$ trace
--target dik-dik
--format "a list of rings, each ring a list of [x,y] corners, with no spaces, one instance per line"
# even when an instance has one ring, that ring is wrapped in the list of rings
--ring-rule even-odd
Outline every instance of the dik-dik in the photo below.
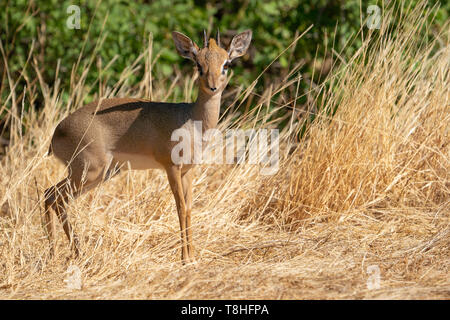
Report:
[[[175,197],[181,232],[181,258],[183,263],[194,260],[192,244],[191,211],[192,207],[192,160],[185,163],[175,163],[171,157],[172,149],[177,142],[171,140],[172,133],[178,129],[184,129],[191,133],[194,129],[194,121],[201,121],[203,131],[216,127],[219,118],[221,95],[227,83],[227,72],[232,60],[245,54],[251,42],[252,32],[248,30],[234,36],[227,50],[221,47],[219,33],[216,39],[208,39],[205,34],[203,48],[199,48],[188,36],[174,31],[172,35],[177,50],[180,55],[195,62],[199,72],[198,85],[198,97],[195,103],[176,103],[154,102],[132,98],[119,98],[103,99],[89,104],[77,110],[59,123],[52,138],[50,151],[68,167],[68,176],[58,183],[45,191],[45,220],[51,252],[54,252],[55,225],[52,210],[59,218],[71,245],[77,256],[79,252],[79,241],[68,220],[65,209],[70,193],[75,197],[91,189],[110,178],[117,172],[114,168],[149,169],[162,169],[166,171],[171,190]]]

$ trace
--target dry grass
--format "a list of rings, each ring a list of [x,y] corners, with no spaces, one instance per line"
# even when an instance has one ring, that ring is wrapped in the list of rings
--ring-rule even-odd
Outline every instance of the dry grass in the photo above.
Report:
[[[363,46],[352,59],[337,66],[323,85],[313,88],[309,105],[282,104],[270,113],[266,107],[279,89],[284,98],[297,87],[297,78],[266,89],[253,112],[238,116],[231,111],[222,122],[221,127],[274,127],[285,117],[293,121],[280,133],[280,169],[274,176],[261,176],[257,167],[252,165],[202,166],[196,168],[193,223],[197,264],[182,266],[180,262],[178,222],[174,203],[164,173],[157,171],[136,171],[123,173],[69,205],[69,216],[82,240],[82,257],[72,260],[65,235],[58,227],[58,253],[52,260],[48,255],[48,244],[41,223],[43,190],[63,178],[66,170],[52,157],[45,156],[53,130],[60,119],[79,106],[89,90],[82,77],[74,80],[69,105],[62,105],[58,85],[48,88],[44,82],[29,85],[21,97],[10,81],[12,110],[9,114],[12,129],[11,144],[0,165],[0,200],[4,203],[0,220],[0,299],[53,298],[112,299],[120,298],[179,299],[355,299],[413,299],[450,298],[450,238],[449,93],[450,47],[448,43],[448,23],[434,39],[426,40],[417,35],[426,24],[423,10],[419,7],[400,18],[392,12],[387,15],[400,20],[398,28],[389,37],[383,24],[380,38],[369,40],[374,34],[365,35]],[[150,48],[133,67],[146,66],[146,75],[139,87],[131,88],[123,81],[114,88],[106,88],[101,81],[98,89],[104,96],[145,96],[157,100],[183,99],[174,96],[166,83],[151,83]],[[83,288],[79,290],[66,288],[67,270],[72,263],[82,271]],[[34,90],[41,90],[46,98],[42,112],[19,112],[22,107],[34,99]],[[373,265],[380,267],[380,289],[368,290],[368,267]],[[300,141],[295,141],[309,112],[314,113],[317,120],[308,123],[306,133]],[[191,96],[193,77],[184,82],[186,100]],[[229,96],[239,97],[240,90],[229,90]],[[244,105],[253,97],[242,92]],[[338,106],[337,112],[332,117],[329,111]],[[123,80],[134,69],[124,71]]]

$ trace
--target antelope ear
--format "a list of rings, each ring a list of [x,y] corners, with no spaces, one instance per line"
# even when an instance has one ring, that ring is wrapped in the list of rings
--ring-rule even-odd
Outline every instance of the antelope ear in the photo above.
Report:
[[[247,30],[243,32],[233,37],[233,38],[228,49],[228,53],[230,61],[245,54],[250,44],[252,36],[252,32],[251,30]]]
[[[196,62],[196,56],[199,50],[199,47],[187,36],[181,33],[174,31],[171,33],[177,50],[179,54],[183,57],[191,60],[195,62]]]

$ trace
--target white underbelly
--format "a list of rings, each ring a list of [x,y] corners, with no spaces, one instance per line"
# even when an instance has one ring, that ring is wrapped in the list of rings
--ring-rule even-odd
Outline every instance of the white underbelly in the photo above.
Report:
[[[122,165],[123,163],[122,169],[126,169],[129,167],[134,170],[158,169],[163,169],[164,167],[151,156],[146,155],[136,154],[120,153],[114,152],[113,157],[115,161]]]

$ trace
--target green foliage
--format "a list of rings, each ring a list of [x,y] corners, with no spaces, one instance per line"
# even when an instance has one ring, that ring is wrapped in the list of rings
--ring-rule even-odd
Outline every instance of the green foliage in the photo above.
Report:
[[[313,28],[290,51],[275,62],[264,76],[262,83],[275,81],[287,72],[293,63],[303,59],[305,63],[302,73],[311,74],[315,56],[320,61],[330,56],[331,46],[339,53],[344,48],[343,56],[349,55],[360,46],[359,38],[347,45],[348,41],[360,28],[367,15],[367,6],[378,3],[373,1],[314,0],[310,1],[290,0],[246,0],[196,1],[148,0],[128,1],[112,0],[94,1],[54,0],[37,1],[21,0],[0,0],[0,37],[13,78],[17,78],[29,54],[32,40],[36,39],[35,48],[36,60],[46,82],[51,84],[55,76],[57,61],[61,60],[60,76],[63,80],[62,87],[69,88],[71,69],[83,51],[82,59],[78,70],[80,74],[94,52],[105,66],[117,56],[118,57],[104,75],[113,83],[117,80],[122,70],[133,62],[146,48],[150,33],[153,39],[153,53],[161,55],[155,67],[155,78],[172,76],[174,68],[191,69],[191,63],[177,56],[171,37],[171,31],[176,30],[185,33],[201,45],[203,28],[213,34],[220,28],[224,43],[228,43],[235,33],[249,28],[253,30],[253,39],[250,53],[235,63],[236,75],[233,82],[248,84],[283,50],[290,45],[296,37],[313,24]],[[66,10],[71,5],[78,5],[81,10],[81,29],[69,29],[65,23],[71,15]],[[435,23],[440,24],[448,19],[449,4],[445,4],[438,12]],[[99,76],[97,68],[91,68],[87,80],[88,84],[93,83]],[[104,41],[96,52],[96,45],[104,36]],[[5,80],[4,68],[0,66],[1,78]],[[137,81],[139,74],[133,79],[129,82]]]

